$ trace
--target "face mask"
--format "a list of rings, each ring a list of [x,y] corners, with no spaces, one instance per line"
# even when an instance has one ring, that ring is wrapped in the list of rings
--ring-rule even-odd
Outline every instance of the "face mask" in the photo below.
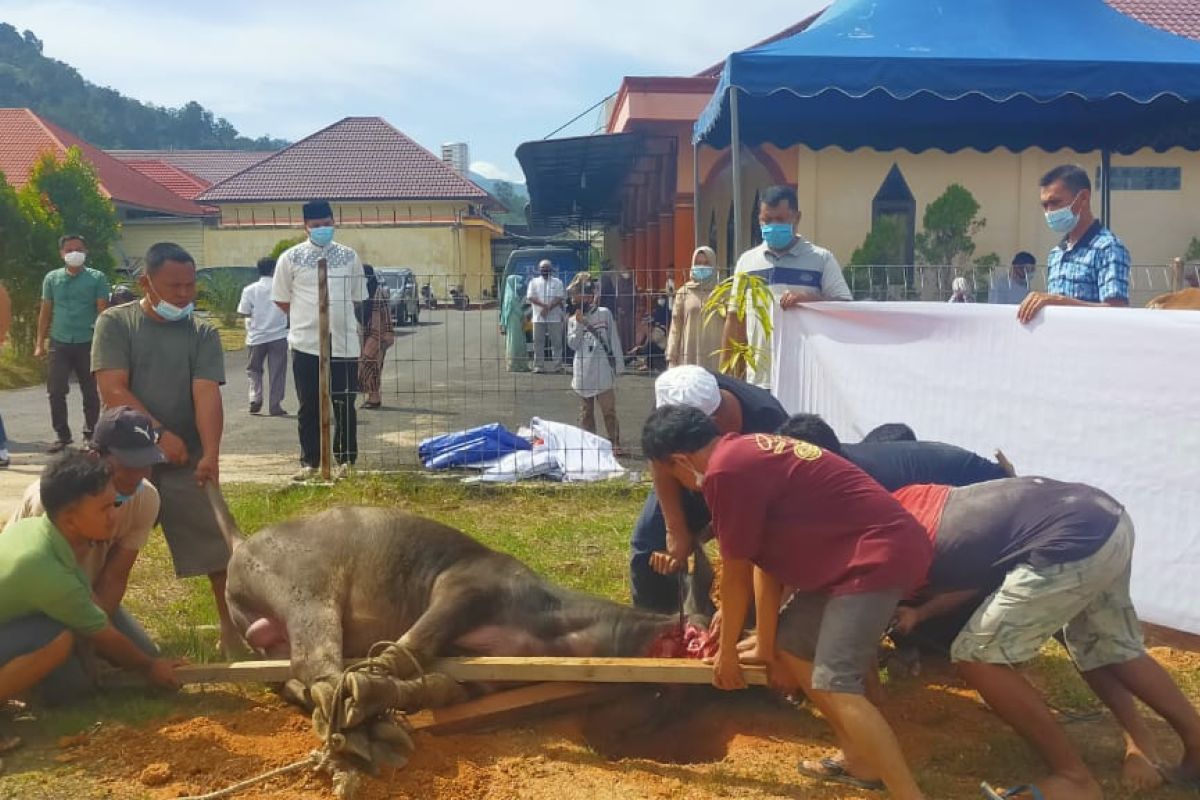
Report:
[[[160,298],[154,306],[154,311],[165,320],[173,322],[189,318],[194,309],[194,303],[189,303],[182,308],[174,305],[162,299],[160,294]],[[155,292],[157,295],[157,288]]]
[[[334,234],[334,226],[320,226],[308,230],[310,241],[315,245],[321,247],[327,246],[332,242]]]
[[[1045,216],[1048,227],[1053,231],[1060,234],[1066,234],[1073,230],[1079,223],[1080,215],[1072,210],[1072,206],[1077,198],[1078,194],[1063,208],[1045,212]]]
[[[666,299],[664,298],[658,298],[657,303],[660,307],[666,306]]]
[[[776,250],[780,250],[790,244],[794,236],[793,225],[784,223],[770,223],[761,225],[761,231],[763,239],[769,248]]]
[[[117,506],[121,506],[133,499],[141,490],[143,484],[139,481],[132,494],[123,494],[117,491],[115,501]]]
[[[691,268],[691,275],[692,279],[700,283],[706,283],[712,279],[715,275],[715,268],[707,265],[693,265]]]
[[[65,253],[63,259],[67,267],[75,268],[79,268],[83,266],[86,260],[86,253],[77,251]]]
[[[696,489],[698,490],[702,489],[704,480],[704,473],[696,469],[690,461],[683,461],[684,465],[691,470],[696,484]]]

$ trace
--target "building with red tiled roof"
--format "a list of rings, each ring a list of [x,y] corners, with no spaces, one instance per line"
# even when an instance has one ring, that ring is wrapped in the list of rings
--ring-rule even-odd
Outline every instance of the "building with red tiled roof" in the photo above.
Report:
[[[337,225],[336,240],[357,249],[364,261],[379,267],[409,267],[423,280],[429,279],[435,292],[443,295],[458,285],[470,296],[478,298],[495,291],[491,259],[491,238],[503,231],[487,214],[499,205],[485,190],[456,172],[442,160],[379,117],[348,117],[252,164],[218,182],[195,197],[198,202],[219,208],[219,223],[206,238],[207,257],[212,264],[252,264],[280,240],[303,233],[301,205],[314,198],[331,202]]]
[[[1109,5],[1147,25],[1153,26],[1184,37],[1200,40],[1200,3],[1195,0],[1106,0]]]
[[[219,182],[259,162],[278,151],[166,149],[144,150],[108,150],[109,155],[126,162],[156,161],[165,163],[191,174],[211,185]]]
[[[191,200],[211,186],[212,182],[204,180],[167,162],[158,160],[132,160],[124,159],[123,163],[154,181],[166,187],[176,194],[187,199]]]
[[[122,226],[121,235],[115,247],[118,259],[131,267],[139,264],[148,246],[158,241],[175,241],[191,251],[199,263],[203,262],[203,230],[205,217],[211,216],[213,212],[109,155],[105,152],[25,108],[0,108],[0,169],[10,184],[20,187],[25,184],[34,165],[43,154],[51,152],[62,159],[70,148],[76,146],[96,170],[100,191],[114,203]]]

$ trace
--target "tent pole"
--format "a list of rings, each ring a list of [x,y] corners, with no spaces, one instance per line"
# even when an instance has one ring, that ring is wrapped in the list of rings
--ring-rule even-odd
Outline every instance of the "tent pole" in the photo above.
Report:
[[[694,237],[693,248],[700,247],[700,177],[701,173],[699,161],[700,146],[700,142],[693,142],[693,217]]]
[[[1101,175],[1100,179],[1101,199],[1101,220],[1104,227],[1112,228],[1111,213],[1111,182],[1110,178],[1111,168],[1111,151],[1105,148],[1101,153]]]
[[[741,147],[739,125],[738,94],[735,87],[730,86],[729,91],[730,100],[729,107],[730,108],[732,177],[732,196],[734,224],[734,233],[732,245],[734,252],[728,255],[727,263],[734,264],[742,251],[742,214]]]

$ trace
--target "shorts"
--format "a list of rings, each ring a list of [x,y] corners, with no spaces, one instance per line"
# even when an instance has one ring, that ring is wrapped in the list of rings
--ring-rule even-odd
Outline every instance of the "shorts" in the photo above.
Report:
[[[1132,660],[1145,653],[1140,626],[1129,592],[1134,533],[1131,519],[1124,512],[1106,543],[1094,555],[1072,562],[1038,567],[1022,564],[1010,571],[999,588],[981,604],[951,646],[951,660],[1015,665],[1032,659],[1048,639],[1061,629],[1064,643],[1077,668],[1083,672]]]
[[[813,662],[812,687],[815,691],[862,695],[865,691],[865,674],[876,662],[880,640],[891,623],[902,592],[896,590],[830,596],[825,594],[796,592],[780,611],[777,635],[777,646],[802,660]]]
[[[221,531],[205,490],[197,484],[194,475],[195,462],[185,467],[163,465],[155,469],[152,480],[159,492],[161,501],[158,521],[162,528],[169,548],[177,577],[183,578],[201,576],[224,571],[231,556],[231,551]]]

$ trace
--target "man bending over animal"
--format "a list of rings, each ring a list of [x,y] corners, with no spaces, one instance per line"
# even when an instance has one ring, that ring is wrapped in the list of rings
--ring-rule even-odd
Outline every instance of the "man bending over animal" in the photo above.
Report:
[[[1141,790],[1162,782],[1150,765],[1156,758],[1154,746],[1132,698],[1138,697],[1171,725],[1184,744],[1183,762],[1165,773],[1175,783],[1200,784],[1200,717],[1163,668],[1144,650],[1139,624],[1129,591],[1134,535],[1133,523],[1121,505],[1107,494],[1090,486],[1025,476],[960,488],[932,485],[907,487],[894,494],[927,528],[936,548],[922,604],[897,612],[897,627],[901,632],[967,604],[980,604],[951,646],[951,657],[961,674],[995,712],[1027,740],[1048,764],[1052,772],[1035,787],[1023,786],[1000,793],[984,784],[986,797],[1043,798],[1050,800],[1100,800],[1100,787],[1033,686],[1012,666],[1032,659],[1056,631],[1085,679],[1127,731],[1126,781]]]
[[[669,404],[654,411],[645,424],[642,445],[647,458],[689,490],[704,492],[722,557],[720,604],[724,617],[713,683],[724,690],[745,688],[737,646],[751,599],[755,599],[757,642],[741,659],[765,663],[772,686],[800,685],[830,722],[845,753],[845,762],[801,762],[800,773],[816,779],[889,790],[894,799],[911,800],[922,797],[887,721],[864,695],[865,675],[901,597],[915,589],[929,565],[933,551],[922,527],[879,484],[849,462],[810,443],[770,434],[721,436],[714,422],[699,409]],[[782,586],[795,587],[795,593],[781,610]]]

